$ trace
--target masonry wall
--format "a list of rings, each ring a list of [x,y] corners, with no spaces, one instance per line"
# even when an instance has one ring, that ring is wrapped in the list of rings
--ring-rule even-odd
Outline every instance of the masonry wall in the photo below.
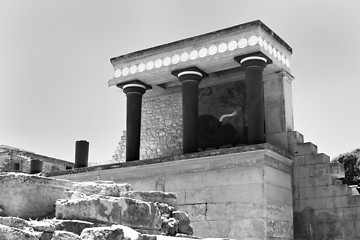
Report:
[[[17,171],[20,172],[29,173],[30,171],[31,158],[19,155],[14,152],[10,153],[2,154],[0,157],[0,171],[9,172]],[[66,170],[66,166],[63,164],[59,163],[55,163],[43,161],[43,172],[46,173],[53,173],[60,172]],[[19,168],[19,170],[15,169],[15,164],[18,164]]]
[[[257,146],[248,146],[239,148],[215,150],[188,155],[189,159],[185,159],[160,163],[120,168],[112,168],[96,171],[59,176],[56,177],[73,181],[111,180],[118,182],[129,182],[135,190],[140,190],[144,191],[155,190],[175,192],[178,197],[179,208],[189,213],[190,219],[194,228],[194,235],[205,237],[217,237],[241,239],[292,239],[293,225],[291,173],[292,169],[291,160],[269,149],[256,150]],[[240,152],[244,149],[253,150],[249,152]]]
[[[294,239],[300,240],[304,239],[344,239],[351,240],[360,239],[360,196],[356,189],[348,186],[337,180],[340,177],[344,177],[344,170],[341,164],[330,162],[330,158],[325,154],[317,152],[317,146],[311,143],[304,143],[302,135],[293,131],[292,135],[297,135],[298,143],[293,143],[290,147],[295,156],[294,163],[293,186],[294,210]]]

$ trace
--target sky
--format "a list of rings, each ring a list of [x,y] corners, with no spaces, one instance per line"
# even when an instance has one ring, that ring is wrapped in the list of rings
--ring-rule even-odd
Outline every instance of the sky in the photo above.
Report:
[[[86,140],[90,142],[89,162],[100,162],[110,160],[116,149],[117,143],[126,127],[126,99],[122,91],[108,88],[107,83],[113,76],[113,69],[109,58],[259,19],[288,43],[294,49],[291,61],[291,73],[295,78],[293,82],[293,109],[295,130],[303,134],[306,142],[312,142],[318,146],[319,151],[333,157],[360,147],[360,79],[357,71],[360,67],[360,1],[356,0],[261,0],[107,0],[0,0],[0,143],[45,155],[74,162],[76,140]]]

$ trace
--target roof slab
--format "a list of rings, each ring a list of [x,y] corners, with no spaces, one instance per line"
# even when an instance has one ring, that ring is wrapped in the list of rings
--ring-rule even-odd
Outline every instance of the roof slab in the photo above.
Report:
[[[139,80],[153,87],[153,91],[167,89],[180,85],[176,77],[170,73],[174,71],[190,67],[196,67],[210,75],[200,83],[200,87],[205,86],[214,85],[219,81],[219,77],[223,74],[233,73],[244,74],[239,65],[239,63],[233,58],[253,53],[263,53],[273,62],[265,67],[265,74],[284,70],[290,73],[290,60],[292,53],[292,48],[283,40],[264,24],[259,20],[250,22],[216,31],[147,49],[112,58],[111,60],[114,70],[114,77],[108,81],[109,87],[115,87],[119,84],[125,83],[134,80]]]

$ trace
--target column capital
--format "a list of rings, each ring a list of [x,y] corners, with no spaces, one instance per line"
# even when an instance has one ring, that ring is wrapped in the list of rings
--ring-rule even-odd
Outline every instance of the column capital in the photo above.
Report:
[[[138,93],[143,94],[148,90],[153,88],[149,85],[138,80],[133,80],[128,82],[117,84],[117,87],[122,88],[125,94],[132,93]]]
[[[245,69],[250,68],[265,68],[267,64],[271,64],[272,62],[272,60],[267,56],[261,52],[256,52],[248,54],[239,56],[238,56],[234,58],[241,66],[241,67]]]
[[[174,76],[178,77],[179,81],[181,82],[186,81],[195,81],[199,82],[204,78],[208,76],[208,74],[196,67],[190,67],[186,68],[177,70],[171,72]]]

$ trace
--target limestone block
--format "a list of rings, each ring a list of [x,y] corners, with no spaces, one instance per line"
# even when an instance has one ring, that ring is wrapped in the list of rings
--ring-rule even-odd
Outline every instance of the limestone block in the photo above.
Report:
[[[296,155],[302,155],[313,154],[317,154],[317,146],[314,144],[310,142],[305,142],[307,143],[302,143],[294,144],[289,146],[291,152],[295,154]]]
[[[267,219],[267,237],[270,238],[271,238],[292,239],[293,231],[293,226],[292,222],[273,219]]]
[[[229,221],[198,221],[192,223],[194,230],[194,234],[195,236],[208,237],[220,236],[225,237],[229,237],[229,233],[231,229],[231,222]]]
[[[64,231],[55,231],[51,240],[80,240],[80,237],[77,235],[73,233]]]
[[[319,153],[321,154],[312,154],[305,156],[305,158],[306,164],[310,165],[314,164],[318,164],[329,163],[330,161],[330,157],[327,155],[323,153]]]
[[[206,220],[225,220],[230,219],[231,215],[229,214],[231,213],[230,210],[231,203],[229,202],[225,203],[208,203],[207,206],[206,216]]]
[[[82,193],[88,195],[92,195],[96,194],[104,196],[111,196],[118,197],[123,193],[125,193],[133,190],[131,185],[127,183],[116,183],[112,181],[98,181],[94,182],[84,182],[74,183],[72,188],[71,190],[78,193]]]
[[[138,229],[160,229],[161,223],[160,212],[154,203],[150,203],[134,199],[122,197],[118,197],[100,198],[98,195],[84,199],[72,199],[68,200],[64,199],[56,201],[56,218],[61,219],[73,219],[102,222],[108,222],[126,225]]]
[[[178,229],[179,221],[174,218],[162,218],[162,221],[161,232],[167,236],[174,236],[178,233]]]
[[[239,203],[235,202],[231,204],[230,205],[230,219],[234,220],[237,219],[245,219],[243,218],[249,219],[264,218],[266,217],[266,213],[264,204],[244,203]]]
[[[304,136],[300,133],[296,131],[290,131],[292,132],[288,132],[288,140],[289,144],[291,144],[304,143]]]
[[[0,206],[2,210],[2,215],[7,216],[15,216],[23,218],[36,218],[48,216],[54,213],[55,209],[54,205],[57,199],[64,198],[66,197],[66,191],[70,189],[72,185],[71,181],[64,180],[60,180],[21,173],[9,173],[0,175],[0,192],[7,194],[2,194],[0,200]]]
[[[172,207],[177,208],[177,198],[175,194],[174,193],[157,191],[127,191],[129,192],[125,192],[121,193],[121,196],[140,200],[154,203],[156,202],[161,203],[165,203]]]
[[[26,231],[15,228],[10,227],[0,224],[0,239],[9,240],[39,240],[41,236],[41,234],[33,232]]]
[[[231,222],[231,228],[229,233],[229,237],[232,238],[245,238],[243,239],[250,238],[248,239],[255,238],[265,238],[266,236],[266,224],[264,219],[238,219]]]
[[[45,220],[41,221],[30,221],[28,222],[29,224],[34,230],[43,232],[47,232],[52,233],[56,231],[56,226],[53,221],[49,220]]]
[[[206,215],[208,210],[209,212],[209,206],[208,208],[207,204],[191,204],[189,205],[185,205],[179,206],[179,210],[186,212],[188,214],[191,221],[191,222],[196,221],[202,221],[206,220]]]
[[[178,220],[178,232],[181,233],[189,235],[192,235],[193,233],[193,229],[191,225],[190,224],[190,220],[188,216],[185,212],[179,211],[175,211],[173,212],[172,212],[171,216],[177,220]]]
[[[124,239],[131,240],[138,240],[140,237],[140,233],[126,226],[118,225],[113,225],[109,227],[100,227],[90,228],[84,229],[80,236],[80,239],[85,240],[126,240]]]
[[[19,229],[24,230],[32,230],[32,226],[25,220],[20,218],[14,217],[0,217],[0,224],[3,225],[10,227]]]
[[[96,227],[95,226],[95,224],[90,222],[77,220],[55,220],[56,224],[56,229],[59,230],[75,233],[74,234],[80,235],[82,231],[86,228]]]
[[[162,216],[170,216],[173,211],[175,211],[175,208],[168,205],[169,204],[156,202],[154,204],[158,207]]]

